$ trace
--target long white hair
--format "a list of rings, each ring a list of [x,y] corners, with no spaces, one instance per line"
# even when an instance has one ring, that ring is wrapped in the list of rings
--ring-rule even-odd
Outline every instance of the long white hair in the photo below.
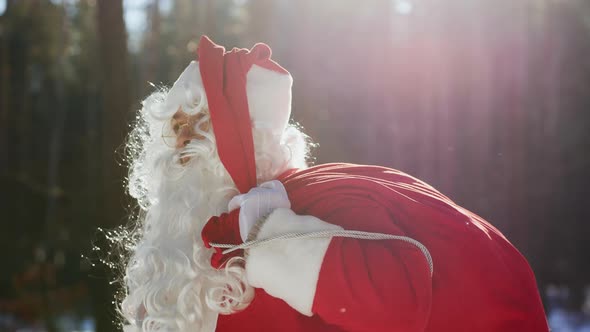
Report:
[[[154,93],[145,99],[126,146],[129,163],[128,192],[137,202],[140,210],[138,216],[133,218],[123,260],[125,268],[123,296],[119,304],[120,312],[134,331],[210,331],[214,329],[218,314],[229,314],[246,307],[253,298],[253,290],[246,281],[243,261],[235,258],[221,270],[210,267],[211,250],[203,246],[200,234],[203,226],[210,217],[227,211],[227,202],[239,192],[218,157],[213,130],[203,131],[200,124],[209,119],[206,97],[201,88],[196,97],[194,91],[185,91],[186,98],[178,106],[192,114],[202,111],[205,115],[195,126],[194,130],[204,138],[193,140],[180,150],[166,141],[171,119],[177,108],[169,108],[168,91],[162,90]],[[258,182],[269,181],[289,168],[305,168],[308,149],[307,137],[294,126],[289,126],[279,138],[264,130],[253,129]]]

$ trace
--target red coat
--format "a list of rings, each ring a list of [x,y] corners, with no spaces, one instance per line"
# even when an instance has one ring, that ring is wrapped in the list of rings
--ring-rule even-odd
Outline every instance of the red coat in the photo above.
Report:
[[[373,241],[343,238],[324,239],[324,246],[316,239],[292,240],[251,250],[246,269],[257,288],[255,299],[245,311],[219,318],[216,331],[298,332],[320,331],[461,332],[543,332],[549,330],[533,273],[526,260],[500,232],[480,217],[460,207],[430,186],[402,172],[382,167],[345,164],[327,164],[284,175],[281,179],[289,195],[295,215],[289,211],[273,212],[261,232],[269,236],[291,231],[295,228],[315,230],[323,226],[407,236],[421,242],[432,255],[434,266],[432,277],[424,254],[416,247],[400,241],[388,240]],[[272,263],[258,263],[265,260]]]

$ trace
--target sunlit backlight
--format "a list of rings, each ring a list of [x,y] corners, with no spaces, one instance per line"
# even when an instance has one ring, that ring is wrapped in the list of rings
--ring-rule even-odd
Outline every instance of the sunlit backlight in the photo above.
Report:
[[[410,15],[413,9],[413,5],[410,1],[404,0],[395,0],[394,7],[395,11],[398,13],[402,15]]]

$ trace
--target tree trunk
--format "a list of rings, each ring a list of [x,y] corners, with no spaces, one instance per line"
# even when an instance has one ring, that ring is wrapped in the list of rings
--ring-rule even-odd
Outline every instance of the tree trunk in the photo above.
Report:
[[[278,40],[280,36],[275,36],[275,31],[272,27],[276,26],[273,20],[275,12],[274,8],[275,2],[274,0],[252,0],[249,4],[250,21],[248,35],[251,39],[248,44],[249,45],[258,42],[263,42],[272,45],[274,40]]]
[[[10,96],[11,85],[10,76],[10,64],[9,53],[10,55],[9,44],[6,34],[0,35],[0,176],[4,176],[8,171],[8,131]],[[0,26],[3,30],[7,30],[7,23],[5,18],[0,17]]]
[[[112,0],[108,1],[97,1],[97,21],[102,79],[102,92],[103,100],[101,117],[102,169],[102,214],[98,222],[98,227],[111,228],[121,224],[124,218],[123,199],[123,191],[124,169],[119,162],[122,158],[116,154],[121,152],[116,150],[123,144],[126,133],[126,124],[130,114],[128,58],[127,39],[123,15],[122,0]],[[99,276],[90,287],[93,291],[93,298],[97,332],[108,332],[116,330],[114,325],[116,321],[113,290],[109,285],[109,281],[115,279],[114,275],[110,274],[106,266],[101,266],[97,272]],[[104,250],[108,249],[106,243],[96,243]]]
[[[140,74],[140,85],[139,96],[143,97],[150,93],[153,89],[152,87],[146,84],[146,82],[155,83],[160,81],[160,57],[161,19],[159,5],[159,0],[155,0],[147,9],[149,17],[149,30],[142,53],[143,54],[139,61],[142,67]]]

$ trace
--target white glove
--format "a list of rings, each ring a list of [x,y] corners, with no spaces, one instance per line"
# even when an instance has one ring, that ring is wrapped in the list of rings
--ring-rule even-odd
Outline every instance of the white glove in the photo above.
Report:
[[[268,215],[277,208],[290,208],[291,206],[287,193],[281,182],[277,180],[266,182],[257,187],[251,189],[248,193],[238,195],[232,198],[228,205],[228,210],[231,211],[240,207],[239,218],[240,237],[245,242],[251,229],[259,219]]]

